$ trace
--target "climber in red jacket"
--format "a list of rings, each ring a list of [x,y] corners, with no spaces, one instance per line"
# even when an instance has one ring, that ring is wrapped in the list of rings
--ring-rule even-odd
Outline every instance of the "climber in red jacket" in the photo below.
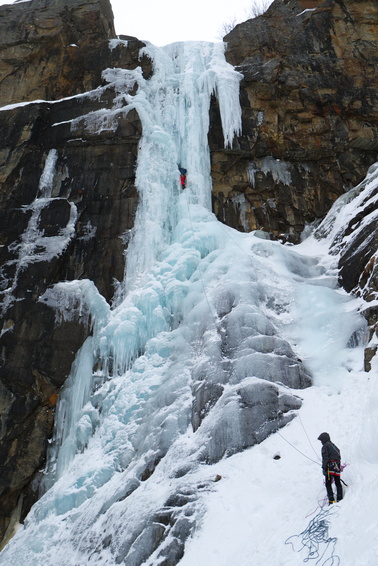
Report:
[[[181,188],[184,189],[186,188],[186,176],[187,170],[183,168],[179,167],[180,174],[180,178]]]

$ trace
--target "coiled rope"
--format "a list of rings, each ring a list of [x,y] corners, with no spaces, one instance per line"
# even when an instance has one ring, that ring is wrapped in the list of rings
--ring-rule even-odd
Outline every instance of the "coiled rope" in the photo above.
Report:
[[[329,537],[329,529],[330,523],[329,519],[332,515],[335,516],[335,508],[331,508],[327,509],[321,508],[320,512],[310,521],[306,529],[299,534],[290,536],[285,542],[285,544],[291,545],[294,551],[299,552],[305,551],[307,554],[302,561],[305,563],[315,559],[315,566],[340,566],[340,557],[335,554],[335,547],[338,539],[335,537]]]

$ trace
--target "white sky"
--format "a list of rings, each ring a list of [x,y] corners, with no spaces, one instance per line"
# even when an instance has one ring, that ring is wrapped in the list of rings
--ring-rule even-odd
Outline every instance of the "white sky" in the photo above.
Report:
[[[111,0],[115,18],[116,30],[118,34],[133,35],[141,39],[148,40],[157,45],[162,45],[178,41],[198,40],[219,41],[218,33],[223,23],[231,21],[235,18],[239,21],[247,20],[246,13],[253,3],[253,0],[217,0],[141,0],[137,1],[123,0]]]
[[[143,40],[147,40],[157,45],[163,45],[177,41],[200,40],[219,41],[219,30],[225,22],[229,22],[235,19],[240,22],[247,19],[247,13],[252,5],[261,0],[125,0],[111,0],[115,19],[115,25],[117,34],[131,35]],[[0,0],[0,4],[12,4],[13,0]]]

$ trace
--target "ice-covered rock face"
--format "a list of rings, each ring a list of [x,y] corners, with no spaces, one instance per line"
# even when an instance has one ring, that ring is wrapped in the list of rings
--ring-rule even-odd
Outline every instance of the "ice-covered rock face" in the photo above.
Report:
[[[108,70],[104,76],[115,88],[114,114],[137,110],[143,126],[137,173],[139,206],[127,253],[127,270],[111,308],[90,280],[63,282],[48,290],[40,300],[68,321],[74,308],[91,320],[93,331],[78,354],[57,409],[55,430],[42,487],[44,492],[20,531],[0,556],[2,566],[18,563],[67,565],[73,563],[145,565],[177,565],[184,552],[185,540],[199,524],[205,509],[205,495],[216,480],[208,465],[254,445],[290,421],[301,404],[297,391],[311,384],[310,370],[316,379],[333,370],[333,350],[327,351],[327,343],[336,337],[343,348],[361,321],[343,311],[347,298],[338,300],[334,278],[328,278],[316,259],[255,234],[241,234],[217,221],[210,209],[211,184],[207,137],[210,96],[215,92],[219,99],[226,142],[240,129],[239,76],[225,61],[221,44],[175,44],[159,50],[149,46],[144,52],[154,61],[155,73],[147,82],[139,71]],[[179,165],[187,170],[186,190],[180,188]],[[310,359],[316,345],[321,349],[320,359]],[[339,316],[346,316],[340,332]],[[90,116],[84,127],[94,126]]]
[[[340,283],[348,292],[352,292],[364,300],[361,305],[361,311],[364,315],[369,325],[369,344],[365,351],[365,371],[371,371],[371,360],[376,354],[378,347],[378,329],[377,325],[378,313],[377,303],[378,293],[378,234],[377,230],[378,210],[377,204],[378,196],[378,162],[369,168],[366,178],[356,187],[338,199],[316,232],[318,238],[329,237],[331,253],[337,257],[338,261]]]

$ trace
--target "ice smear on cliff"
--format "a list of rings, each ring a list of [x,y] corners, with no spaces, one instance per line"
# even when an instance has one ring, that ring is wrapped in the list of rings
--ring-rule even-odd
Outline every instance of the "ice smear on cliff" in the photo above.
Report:
[[[39,185],[40,196],[47,198],[51,198],[52,194],[53,185],[55,170],[56,163],[58,158],[58,153],[56,149],[51,149],[48,154],[46,158],[44,169],[40,178]]]
[[[292,183],[290,168],[288,163],[274,158],[271,155],[260,159],[257,159],[253,162],[248,164],[247,169],[247,173],[250,184],[255,188],[255,177],[256,173],[261,172],[265,175],[269,174],[272,176],[274,183],[281,183],[288,186]]]
[[[74,202],[67,205],[69,209],[66,219],[67,223],[54,233],[47,233],[41,220],[44,213],[57,201],[66,202],[65,199],[53,198],[52,194],[56,163],[58,158],[58,153],[57,149],[51,149],[47,155],[34,201],[29,205],[24,207],[25,214],[30,214],[28,224],[19,241],[11,244],[8,249],[15,257],[3,265],[0,274],[0,287],[1,307],[3,314],[17,299],[13,294],[17,286],[20,275],[29,264],[50,261],[64,252],[75,233],[75,228],[77,217],[77,210]],[[8,271],[12,276],[7,276]]]

